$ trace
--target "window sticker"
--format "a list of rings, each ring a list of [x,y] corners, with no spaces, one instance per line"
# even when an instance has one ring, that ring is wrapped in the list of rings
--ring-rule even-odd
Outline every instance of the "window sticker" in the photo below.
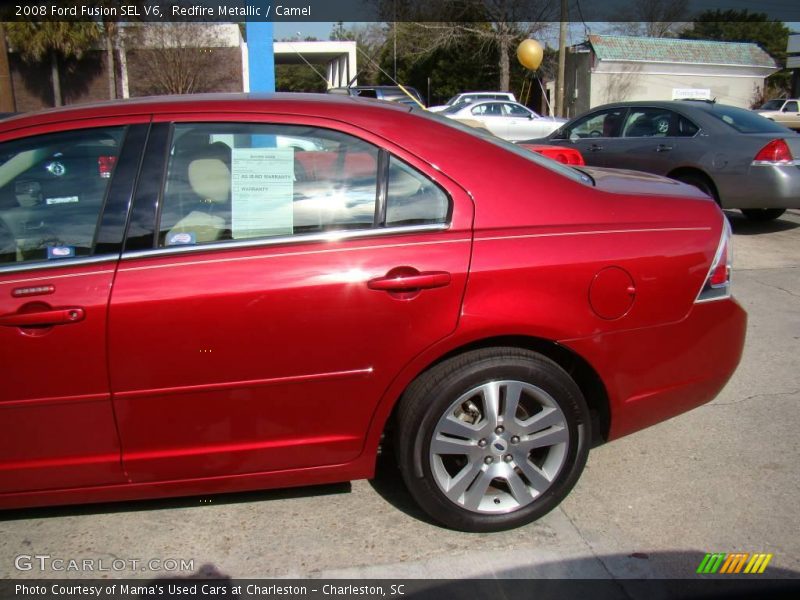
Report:
[[[294,152],[292,148],[234,148],[232,154],[232,235],[234,239],[240,239],[264,236],[289,235],[293,234],[293,200]]]
[[[57,259],[73,257],[75,256],[75,248],[72,246],[47,246],[47,259]]]
[[[169,235],[166,241],[166,246],[183,245],[191,245],[196,244],[196,233],[192,232],[176,232]]]
[[[63,197],[53,197],[45,199],[46,205],[64,204],[73,203],[79,203],[79,196],[65,196]]]

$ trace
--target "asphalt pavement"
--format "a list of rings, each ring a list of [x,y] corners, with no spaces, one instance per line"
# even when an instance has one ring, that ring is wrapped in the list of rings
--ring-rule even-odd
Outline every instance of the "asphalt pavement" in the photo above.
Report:
[[[748,335],[742,363],[727,387],[713,402],[691,412],[592,451],[583,477],[561,506],[536,523],[505,533],[473,534],[450,531],[429,523],[413,504],[392,467],[383,464],[375,481],[201,498],[0,512],[0,578],[108,577],[213,574],[235,577],[504,578],[691,578],[706,552],[773,553],[766,576],[800,578],[800,476],[800,435],[800,211],[791,211],[774,223],[752,224],[733,211],[728,213],[734,229],[734,294],[749,312]],[[68,570],[69,561],[88,561],[94,570]],[[141,570],[153,559],[161,561],[162,571]]]

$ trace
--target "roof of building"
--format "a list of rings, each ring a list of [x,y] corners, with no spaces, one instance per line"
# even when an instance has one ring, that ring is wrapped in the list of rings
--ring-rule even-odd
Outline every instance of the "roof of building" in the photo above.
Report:
[[[694,40],[606,35],[589,35],[588,41],[598,58],[604,60],[681,63],[686,64],[723,65],[778,68],[770,55],[754,43],[712,41],[708,40]]]

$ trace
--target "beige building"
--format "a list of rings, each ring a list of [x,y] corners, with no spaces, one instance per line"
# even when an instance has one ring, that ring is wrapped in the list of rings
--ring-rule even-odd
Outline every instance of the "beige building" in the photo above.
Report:
[[[765,78],[779,69],[772,58],[756,44],[694,40],[621,36],[590,35],[587,41],[571,48],[567,56],[565,86],[565,105],[570,117],[580,114],[595,106],[611,102],[641,100],[667,100],[689,98],[714,99],[720,103],[749,108],[763,87]]]

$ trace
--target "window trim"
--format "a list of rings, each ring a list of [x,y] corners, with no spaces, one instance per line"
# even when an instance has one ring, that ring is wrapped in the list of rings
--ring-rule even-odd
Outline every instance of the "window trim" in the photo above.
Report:
[[[139,167],[139,173],[134,190],[131,195],[132,203],[125,229],[125,234],[123,242],[123,251],[127,251],[130,240],[130,230],[134,222],[134,217],[140,214],[147,218],[142,221],[149,221],[151,241],[151,247],[156,247],[158,242],[158,225],[163,204],[163,192],[166,180],[167,166],[174,128],[171,124],[159,123],[153,123],[150,128],[146,143],[143,149]],[[148,198],[152,199],[155,203],[147,203]],[[156,190],[151,189],[155,184]]]
[[[354,230],[336,230],[320,233],[312,233],[287,236],[263,237],[237,241],[233,240],[224,240],[194,245],[182,245],[144,250],[137,250],[123,253],[121,260],[131,260],[141,258],[155,257],[206,252],[277,246],[290,246],[311,243],[327,243],[379,237],[405,235],[431,232],[448,231],[451,227],[451,222],[436,224],[404,226],[387,228],[374,228]]]
[[[97,256],[97,247],[100,242],[101,233],[113,227],[114,208],[125,217],[121,226],[117,225],[117,238],[112,242],[108,242],[110,248],[102,254],[112,254],[117,257],[122,253],[132,209],[136,185],[139,179],[142,159],[149,135],[150,129],[150,123],[133,123],[127,126],[118,159],[112,174],[93,243],[93,256]],[[111,222],[106,225],[106,220]]]
[[[373,228],[386,227],[386,222],[388,191],[390,154],[384,149],[380,148],[376,167],[377,171],[376,192],[376,199],[375,214],[373,224]]]
[[[40,271],[54,269],[59,269],[79,267],[87,265],[94,265],[108,263],[115,263],[121,258],[118,253],[90,256],[86,256],[47,261],[5,263],[0,265],[0,276],[9,273]]]

